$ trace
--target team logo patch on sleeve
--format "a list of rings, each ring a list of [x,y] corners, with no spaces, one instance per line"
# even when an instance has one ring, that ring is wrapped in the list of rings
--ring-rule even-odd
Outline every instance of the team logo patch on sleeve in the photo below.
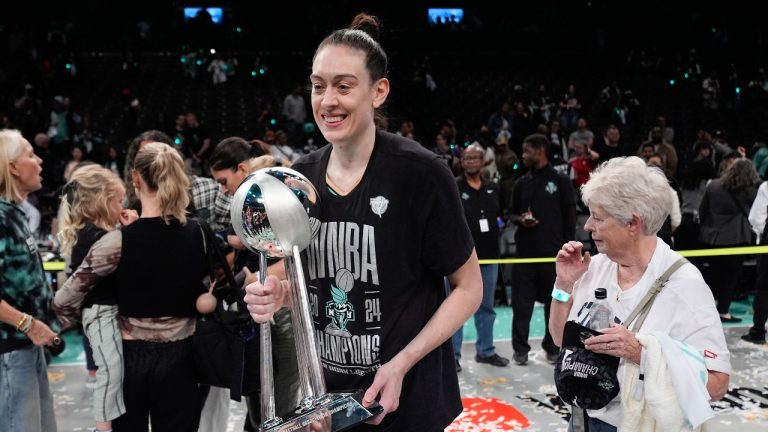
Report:
[[[718,355],[717,354],[713,352],[708,350],[704,350],[703,353],[704,357],[706,358],[710,358],[714,359],[718,357]]]
[[[387,210],[389,201],[384,196],[379,196],[370,199],[370,205],[373,212],[375,214],[381,218],[382,216]]]

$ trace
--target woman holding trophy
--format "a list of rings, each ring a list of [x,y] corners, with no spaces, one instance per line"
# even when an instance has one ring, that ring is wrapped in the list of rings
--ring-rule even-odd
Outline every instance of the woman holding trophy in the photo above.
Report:
[[[481,299],[483,286],[471,235],[464,219],[455,181],[443,161],[414,141],[375,129],[375,111],[385,103],[390,89],[387,73],[387,57],[378,42],[378,22],[371,16],[359,14],[350,28],[335,31],[321,42],[315,54],[310,78],[312,108],[315,120],[329,145],[296,161],[292,167],[316,186],[320,201],[309,213],[313,236],[302,261],[306,269],[308,295],[316,342],[328,390],[364,389],[363,405],[379,403],[384,411],[353,430],[442,431],[462,410],[450,336],[476,311]],[[268,322],[284,302],[288,286],[271,275],[263,283],[255,282],[247,286],[245,299],[252,317],[259,323]],[[452,286],[452,293],[446,298],[441,279],[446,275]]]

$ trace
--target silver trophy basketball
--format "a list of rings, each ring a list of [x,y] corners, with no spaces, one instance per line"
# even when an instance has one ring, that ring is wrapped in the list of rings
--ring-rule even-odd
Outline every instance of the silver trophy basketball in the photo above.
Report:
[[[314,235],[308,212],[318,201],[317,191],[307,178],[296,171],[286,168],[276,167],[262,169],[250,174],[239,187],[234,196],[231,209],[232,224],[237,235],[246,247],[260,256],[259,277],[263,284],[267,274],[267,258],[283,258],[290,287],[289,301],[298,359],[301,399],[298,407],[285,419],[277,418],[275,410],[271,336],[269,323],[260,324],[261,419],[260,431],[283,432],[309,430],[334,432],[343,430],[365,421],[381,411],[381,406],[363,407],[362,402],[363,390],[347,393],[327,393],[320,359],[316,344],[306,285],[300,254],[310,243]]]

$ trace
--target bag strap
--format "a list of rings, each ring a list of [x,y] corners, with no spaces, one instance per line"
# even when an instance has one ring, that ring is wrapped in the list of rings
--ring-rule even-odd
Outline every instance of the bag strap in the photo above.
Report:
[[[689,262],[686,258],[682,257],[674,263],[658,278],[654,282],[648,292],[635,309],[623,323],[628,326],[632,325],[630,329],[631,331],[636,332],[642,325],[655,300],[656,296],[666,284],[673,273],[683,265]]]
[[[239,288],[231,269],[223,253],[219,248],[215,246],[215,235],[205,221],[197,220],[199,225],[207,258],[209,265],[209,276],[212,282],[217,281],[216,272],[217,265],[221,268],[227,283],[230,288],[235,289]],[[237,300],[240,310],[245,310],[245,306],[242,295],[238,295]],[[215,290],[220,287],[215,287],[214,292]]]
[[[580,407],[572,406],[571,420],[572,428],[572,432],[589,432],[589,427],[586,410]]]

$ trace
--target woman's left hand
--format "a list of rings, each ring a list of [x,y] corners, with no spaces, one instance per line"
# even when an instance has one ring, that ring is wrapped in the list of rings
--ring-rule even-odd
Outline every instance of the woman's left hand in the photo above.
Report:
[[[585,339],[584,343],[586,348],[596,353],[605,354],[627,359],[637,364],[640,364],[641,350],[641,346],[634,334],[625,327],[619,324],[611,324],[610,328],[598,330],[604,334]]]

